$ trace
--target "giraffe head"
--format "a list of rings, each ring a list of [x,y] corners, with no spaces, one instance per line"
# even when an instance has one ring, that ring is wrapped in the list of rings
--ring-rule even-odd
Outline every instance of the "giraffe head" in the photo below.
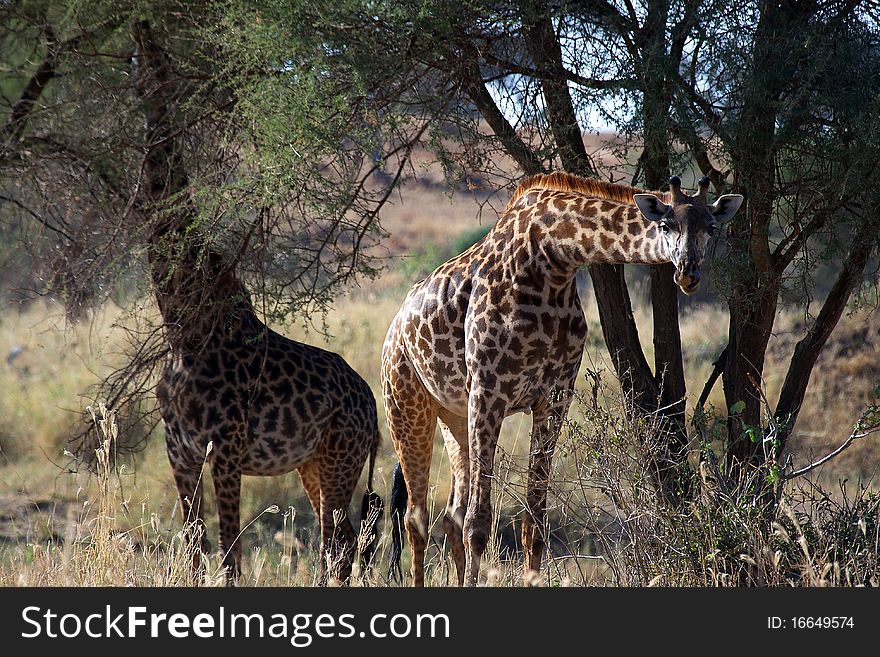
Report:
[[[179,249],[169,244],[158,244],[150,253],[152,276],[156,291],[157,302],[164,321],[174,334],[169,337],[173,340],[186,341],[192,338],[199,340],[232,318],[248,315],[237,311],[252,311],[251,301],[246,289],[236,275],[232,260],[211,248],[198,236],[194,236]]]
[[[681,181],[676,175],[669,179],[672,201],[669,206],[654,194],[642,193],[634,195],[634,201],[644,217],[658,225],[662,255],[676,266],[674,280],[685,294],[692,295],[699,290],[701,279],[700,267],[705,256],[710,238],[717,226],[729,220],[735,215],[743,200],[743,196],[738,194],[722,195],[710,206],[707,201],[709,177],[700,179],[698,192],[691,197],[681,190]]]

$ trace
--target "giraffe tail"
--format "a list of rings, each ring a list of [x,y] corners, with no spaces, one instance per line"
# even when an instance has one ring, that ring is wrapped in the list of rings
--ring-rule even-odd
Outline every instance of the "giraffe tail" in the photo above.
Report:
[[[377,427],[376,436],[369,457],[369,466],[367,484],[367,489],[363,497],[361,508],[361,535],[367,538],[366,542],[361,551],[362,572],[365,576],[370,570],[378,539],[377,525],[383,513],[384,505],[382,498],[373,490],[372,485],[375,464],[379,443],[379,435]]]
[[[408,500],[408,493],[401,466],[399,461],[393,473],[392,481],[391,502],[392,540],[391,561],[389,576],[401,581],[403,577],[402,569],[400,564],[403,547],[402,529]]]

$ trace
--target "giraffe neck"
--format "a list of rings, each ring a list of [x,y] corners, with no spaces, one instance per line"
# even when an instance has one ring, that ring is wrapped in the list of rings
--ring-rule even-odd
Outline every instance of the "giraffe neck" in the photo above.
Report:
[[[186,351],[199,351],[213,338],[243,331],[248,333],[263,325],[257,318],[245,287],[236,276],[230,264],[219,254],[191,238],[184,238],[183,247],[177,252],[169,239],[164,249],[155,245],[151,252],[150,264],[155,297],[166,328],[167,339],[173,348]]]
[[[519,228],[536,260],[556,276],[572,276],[583,265],[637,263],[656,264],[669,262],[669,258],[663,254],[661,231],[657,225],[645,219],[635,206],[615,201],[591,198],[573,194],[551,193],[538,194],[530,215],[520,215]]]

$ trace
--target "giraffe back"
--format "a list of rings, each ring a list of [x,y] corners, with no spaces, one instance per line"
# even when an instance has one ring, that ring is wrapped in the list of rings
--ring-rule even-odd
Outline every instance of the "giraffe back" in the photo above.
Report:
[[[287,338],[248,318],[236,330],[220,332],[205,343],[197,358],[176,353],[160,382],[157,393],[166,430],[169,452],[186,461],[204,462],[209,440],[218,448],[223,441],[240,442],[217,452],[240,458],[242,473],[249,475],[275,475],[289,472],[311,458],[325,438],[338,439],[340,435],[362,438],[353,442],[353,458],[358,450],[367,450],[378,434],[378,423],[374,396],[367,382],[337,354]]]
[[[542,403],[555,387],[567,384],[579,365],[586,333],[586,325],[573,277],[553,281],[541,264],[528,236],[531,219],[521,215],[513,202],[486,237],[464,252],[448,261],[411,289],[389,329],[383,349],[383,379],[393,385],[396,354],[404,355],[429,393],[445,411],[466,418],[469,393],[475,385],[490,388],[506,400],[503,414],[530,409],[537,403]]]

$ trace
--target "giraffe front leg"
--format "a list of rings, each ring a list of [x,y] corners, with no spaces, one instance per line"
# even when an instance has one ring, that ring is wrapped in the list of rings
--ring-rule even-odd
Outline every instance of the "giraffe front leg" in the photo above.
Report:
[[[546,501],[553,455],[561,426],[560,418],[567,412],[567,403],[564,408],[560,407],[551,412],[543,412],[535,411],[531,440],[525,514],[522,525],[522,539],[524,554],[524,572],[526,583],[540,571],[546,540]]]
[[[219,453],[211,463],[212,478],[214,482],[215,494],[219,522],[220,544],[223,556],[223,565],[226,571],[227,585],[233,586],[241,571],[241,544],[239,539],[240,527],[240,498],[241,476],[240,464],[237,459],[225,458]]]
[[[195,581],[199,579],[203,569],[202,554],[210,552],[210,544],[206,536],[202,503],[203,499],[200,468],[194,468],[172,460],[171,464],[174,477],[179,496],[179,501],[182,514],[185,549],[191,551],[192,575]]]
[[[493,476],[495,452],[502,423],[506,413],[506,403],[486,389],[471,389],[469,400],[468,426],[469,444],[470,487],[467,511],[465,515],[463,531],[466,543],[465,586],[476,586],[479,575],[480,563],[489,541],[492,519],[491,494],[491,481]]]

